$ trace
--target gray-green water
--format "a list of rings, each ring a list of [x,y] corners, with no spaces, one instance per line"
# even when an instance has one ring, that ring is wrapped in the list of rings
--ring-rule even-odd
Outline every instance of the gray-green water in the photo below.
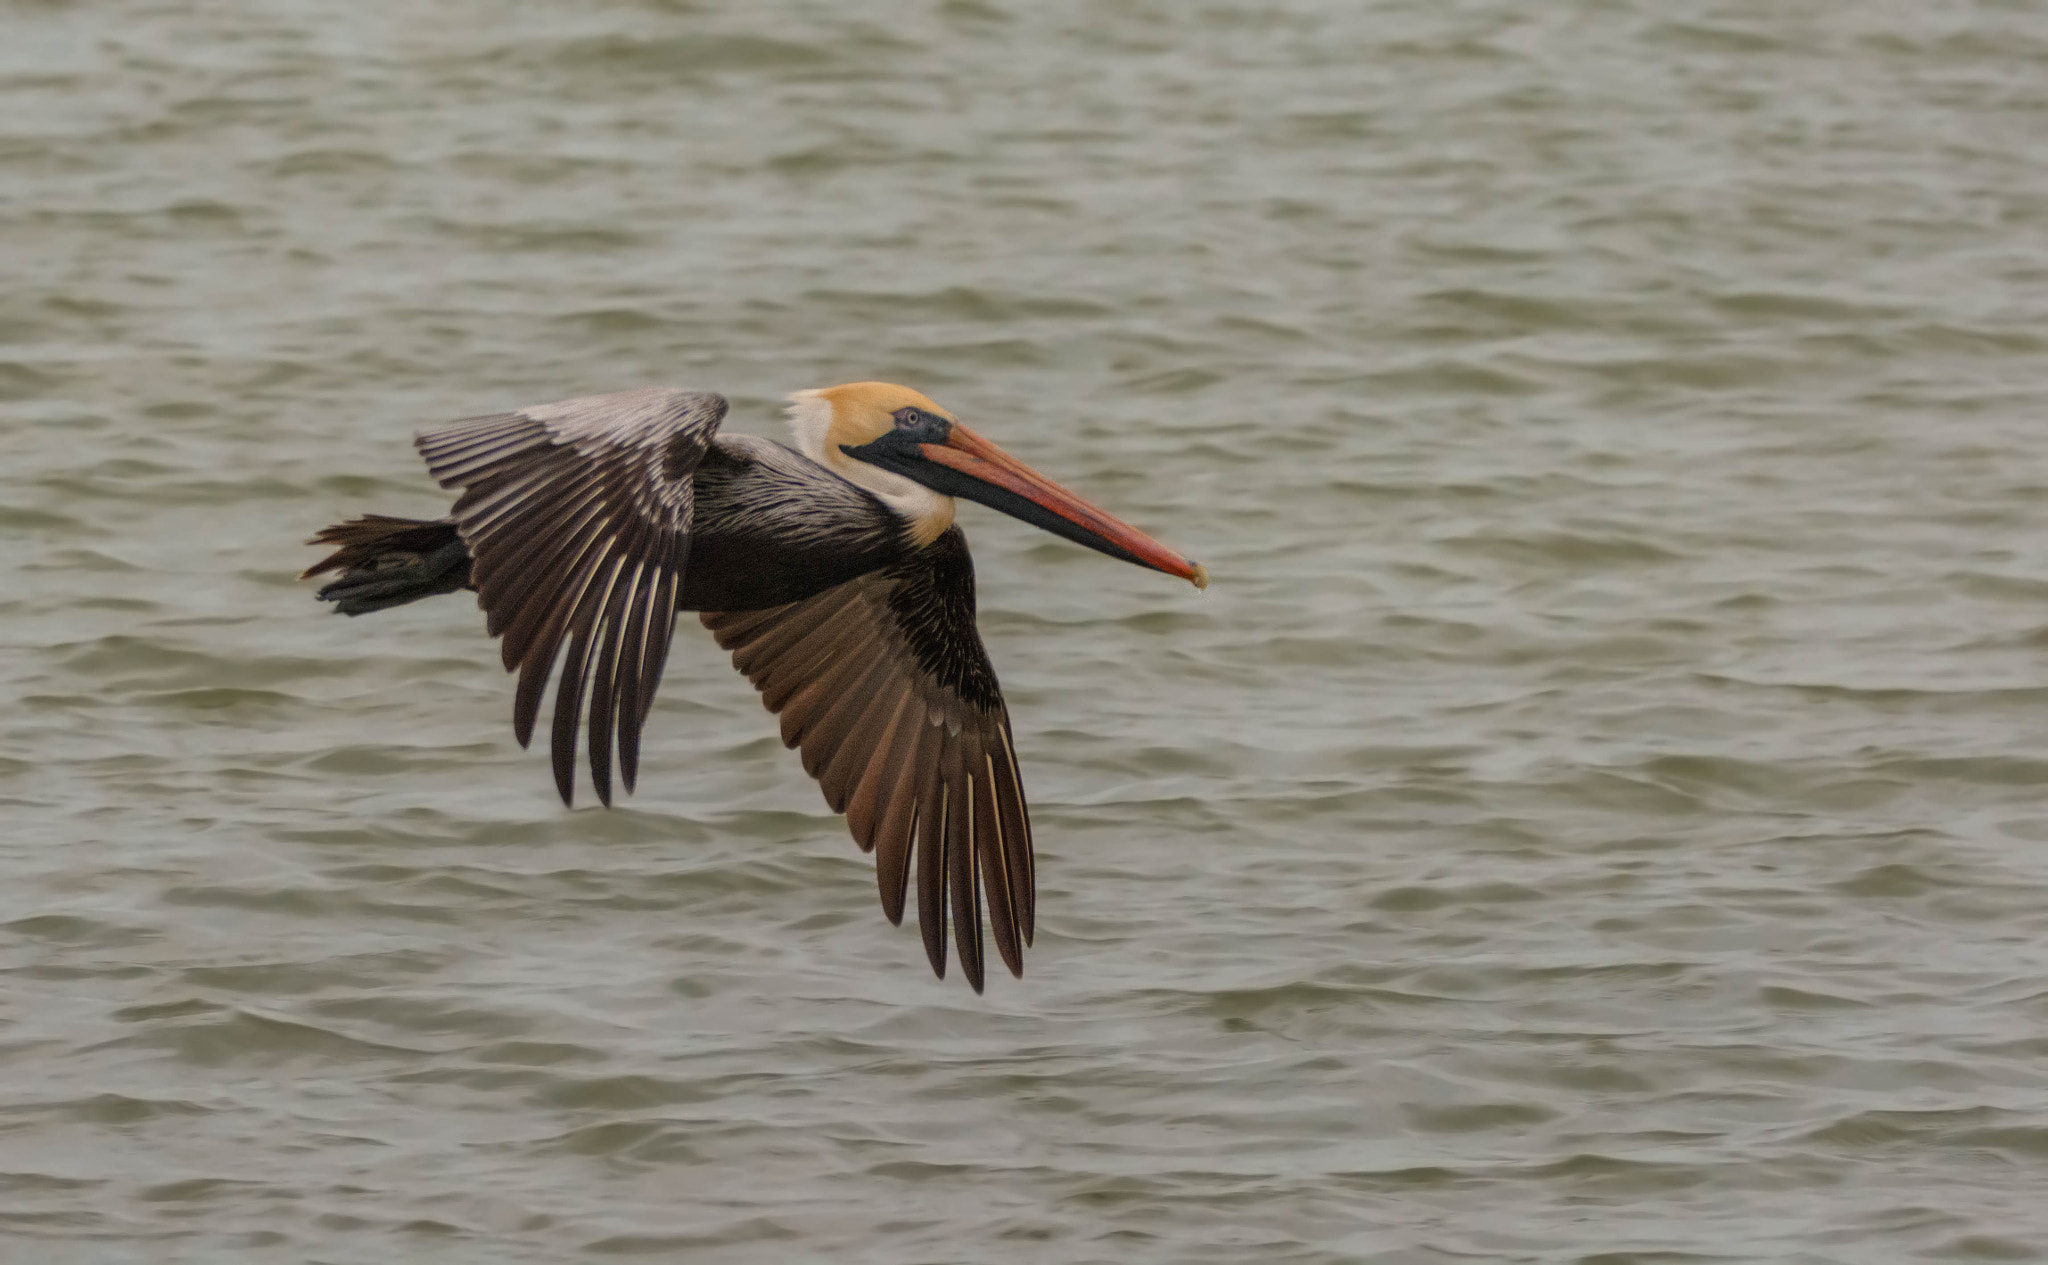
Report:
[[[173,0],[155,5],[8,4],[0,35],[0,1259],[28,1262],[550,1262],[617,1257],[724,1262],[1885,1262],[2048,1258],[2048,15],[2031,4],[1082,2],[362,4]],[[512,743],[509,686],[467,597],[353,622],[324,615],[294,578],[308,531],[355,511],[439,512],[407,437],[425,421],[666,381],[728,392],[739,428],[775,433],[781,393],[861,376],[919,384],[1013,451],[1210,565],[1206,596],[970,508],[986,636],[1008,690],[1040,832],[1040,936],[1025,981],[932,981],[915,932],[880,918],[870,872],[745,687],[693,624],[682,629],[629,806],[563,812],[542,757]]]

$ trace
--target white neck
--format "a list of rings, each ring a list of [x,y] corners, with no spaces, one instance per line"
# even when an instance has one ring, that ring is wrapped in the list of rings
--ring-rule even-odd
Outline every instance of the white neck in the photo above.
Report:
[[[954,500],[903,476],[846,456],[832,434],[834,417],[833,403],[813,390],[791,394],[787,417],[800,453],[876,496],[910,525],[914,539],[921,545],[930,544],[953,523]]]

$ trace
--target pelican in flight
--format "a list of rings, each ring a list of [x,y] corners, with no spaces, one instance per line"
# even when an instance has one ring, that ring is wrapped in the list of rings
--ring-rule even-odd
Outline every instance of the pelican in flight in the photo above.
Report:
[[[781,720],[781,733],[864,851],[874,851],[883,912],[900,926],[914,864],[920,929],[934,973],[945,976],[948,902],[960,964],[974,990],[983,989],[983,905],[1001,961],[1018,977],[1034,930],[1035,878],[1030,824],[1006,707],[976,626],[973,565],[955,514],[955,497],[979,502],[1097,551],[1207,587],[1205,569],[1016,461],[915,389],[864,381],[793,394],[788,413],[797,446],[717,432],[729,406],[721,394],[661,388],[590,397],[457,421],[421,431],[414,442],[441,487],[461,490],[448,517],[431,521],[369,515],[322,530],[309,543],[336,547],[304,577],[338,573],[317,595],[353,616],[456,590],[474,590],[508,672],[517,670],[513,732],[527,746],[556,660],[562,661],[552,718],[552,769],[564,804],[573,803],[578,722],[587,705],[587,762],[598,799],[610,805],[614,754],[625,791],[635,787],[641,736],[665,662],[677,611],[693,611]]]

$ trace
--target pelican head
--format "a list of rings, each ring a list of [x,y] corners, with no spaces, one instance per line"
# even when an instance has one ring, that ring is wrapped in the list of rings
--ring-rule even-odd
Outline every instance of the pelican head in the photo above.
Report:
[[[934,541],[953,521],[955,496],[975,501],[1105,554],[1207,586],[1207,571],[1128,524],[1047,479],[960,423],[951,413],[921,393],[893,383],[858,382],[791,395],[790,420],[803,453],[875,494],[908,521],[919,545]]]

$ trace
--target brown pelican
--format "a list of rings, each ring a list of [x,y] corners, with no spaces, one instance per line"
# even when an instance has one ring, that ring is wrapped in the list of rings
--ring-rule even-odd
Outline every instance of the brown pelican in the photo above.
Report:
[[[372,515],[322,530],[309,543],[337,546],[304,576],[340,573],[317,594],[350,616],[473,588],[508,671],[519,671],[512,725],[526,746],[555,660],[563,659],[552,719],[553,772],[564,803],[573,802],[576,728],[588,694],[588,764],[598,798],[609,806],[613,753],[626,791],[635,783],[641,731],[662,672],[677,610],[693,611],[753,684],[862,850],[875,852],[883,911],[900,925],[915,856],[920,927],[933,970],[944,977],[948,897],[960,963],[976,992],[983,988],[982,903],[1001,959],[1016,976],[1034,932],[1035,884],[1030,824],[1005,704],[976,628],[972,560],[954,517],[956,496],[976,501],[1109,555],[1207,586],[1206,570],[1016,461],[917,390],[864,381],[789,396],[796,449],[751,436],[716,434],[729,405],[720,394],[661,388],[576,399],[424,429],[415,444],[442,487],[462,490],[447,518],[421,521]]]

